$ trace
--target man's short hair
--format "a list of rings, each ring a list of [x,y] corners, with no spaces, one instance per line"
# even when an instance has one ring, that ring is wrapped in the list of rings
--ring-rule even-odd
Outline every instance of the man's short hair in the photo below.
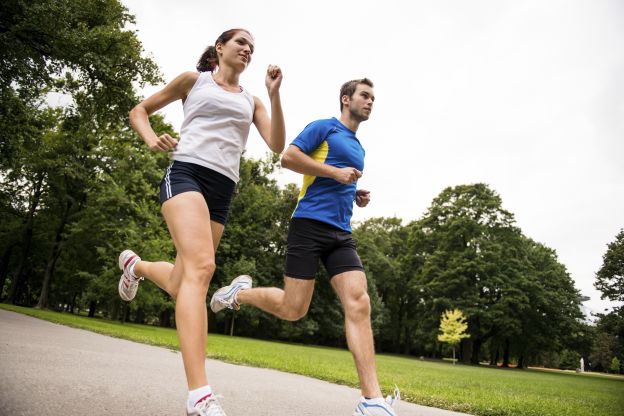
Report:
[[[340,111],[342,112],[343,107],[342,98],[345,95],[351,98],[356,90],[358,85],[363,84],[370,86],[372,88],[374,87],[373,83],[370,79],[366,78],[361,78],[363,79],[358,79],[345,82],[342,86],[340,90],[340,94],[339,98],[340,104]]]

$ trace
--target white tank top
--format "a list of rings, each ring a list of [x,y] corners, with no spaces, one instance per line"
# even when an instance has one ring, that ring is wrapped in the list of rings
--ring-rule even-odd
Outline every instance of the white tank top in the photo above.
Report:
[[[238,183],[239,177],[240,158],[246,144],[255,107],[253,97],[245,88],[240,92],[228,92],[215,83],[211,72],[202,72],[189,93],[183,105],[184,117],[180,132],[180,140],[173,154],[173,160],[197,164],[215,170]]]

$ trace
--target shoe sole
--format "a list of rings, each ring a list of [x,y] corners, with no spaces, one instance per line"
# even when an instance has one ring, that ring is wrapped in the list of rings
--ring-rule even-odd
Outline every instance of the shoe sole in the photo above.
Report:
[[[130,301],[135,297],[131,298],[126,297],[122,288],[124,277],[123,270],[124,272],[124,258],[128,254],[137,255],[131,250],[124,250],[119,256],[118,260],[118,264],[119,268],[122,272],[122,274],[119,281],[118,287],[118,291],[120,296],[122,300],[126,301]]]
[[[127,297],[124,293],[123,289],[122,288],[124,277],[122,273],[118,286],[118,292],[122,300],[129,302],[133,299]]]

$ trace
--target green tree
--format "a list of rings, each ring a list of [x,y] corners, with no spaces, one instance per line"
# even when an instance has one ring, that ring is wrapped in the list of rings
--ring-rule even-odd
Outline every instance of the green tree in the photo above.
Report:
[[[601,371],[608,371],[614,356],[613,350],[615,342],[612,335],[602,332],[597,335],[590,357],[592,368]]]
[[[599,334],[603,337],[609,337],[613,342],[611,349],[613,356],[617,357],[621,363],[624,358],[624,308],[617,308],[607,314],[597,314],[597,319],[595,327],[596,336],[594,338],[593,351],[599,350],[605,346],[600,347],[599,344],[601,344]]]
[[[460,310],[455,309],[453,310],[448,310],[443,313],[440,320],[440,328],[439,326],[440,333],[437,338],[441,342],[449,344],[452,348],[453,354],[453,364],[455,364],[455,346],[460,343],[462,339],[469,338],[470,335],[466,333],[468,326],[466,322],[466,318]]]
[[[583,317],[580,307],[580,295],[564,265],[558,262],[555,251],[524,236],[522,240],[523,254],[526,260],[523,279],[518,282],[518,288],[527,296],[527,301],[519,312],[520,327],[518,331],[510,335],[510,339],[517,358],[519,367],[526,367],[528,361],[538,362],[541,354],[550,351],[560,351],[567,348],[573,348],[582,331],[581,322]]]
[[[595,288],[602,292],[601,298],[607,298],[613,301],[624,301],[624,228],[618,234],[613,242],[608,244],[608,248],[603,257],[603,264],[596,275]]]
[[[503,209],[500,197],[483,183],[447,188],[434,199],[431,206],[422,219],[410,225],[410,240],[413,244],[408,262],[417,273],[414,283],[419,294],[422,320],[420,327],[434,349],[439,317],[445,310],[456,307],[467,313],[470,337],[461,343],[461,360],[468,362],[478,363],[482,345],[501,330],[518,327],[517,314],[509,314],[510,302],[523,302],[524,296],[511,283],[521,278],[513,241],[518,239],[519,233],[514,226],[513,215]]]
[[[2,31],[0,37],[0,89],[15,89],[26,97],[39,96],[44,90],[51,89],[74,96],[79,93],[90,97],[106,110],[99,113],[105,117],[107,112],[112,115],[125,114],[134,102],[133,81],[140,84],[159,80],[157,65],[150,59],[142,56],[143,51],[134,31],[127,28],[134,23],[134,18],[118,0],[37,0],[33,1],[8,0],[1,2],[0,11]]]
[[[9,0],[0,4],[0,93],[2,97],[0,108],[0,174],[3,194],[16,194],[15,205],[22,220],[21,228],[12,231],[21,237],[16,247],[9,244],[4,251],[2,264],[15,264],[15,270],[4,274],[12,276],[8,294],[12,302],[18,302],[20,290],[31,291],[23,280],[26,265],[41,266],[30,261],[37,216],[46,211],[47,221],[57,225],[48,228],[49,235],[44,238],[55,242],[46,246],[47,254],[35,257],[44,264],[40,269],[43,276],[39,306],[46,307],[51,279],[63,249],[69,225],[78,218],[87,198],[87,192],[108,160],[100,150],[102,139],[108,135],[113,135],[127,124],[127,111],[138,101],[134,89],[135,83],[158,82],[160,78],[153,60],[142,56],[143,51],[134,31],[127,28],[135,20],[117,0],[41,0],[29,2]],[[49,108],[46,99],[51,92],[62,96],[66,104],[62,110]],[[22,296],[22,300],[28,304],[27,297]],[[16,262],[10,259],[17,254]]]
[[[489,352],[491,364],[498,363],[501,351],[503,365],[508,365],[514,357],[522,368],[530,361],[539,361],[540,355],[550,351],[557,351],[572,342],[570,334],[578,333],[578,321],[581,317],[578,292],[564,266],[558,262],[554,251],[523,236],[511,213],[503,209],[501,198],[484,183],[446,188],[434,199],[430,208],[421,219],[408,225],[408,252],[403,265],[414,275],[411,279],[412,296],[411,303],[416,305],[418,319],[414,336],[422,346],[425,354],[435,355],[439,352],[434,341],[438,328],[438,318],[443,311],[457,307],[466,313],[470,337],[460,342],[460,357],[464,362],[479,363]]]
[[[413,324],[414,309],[409,301],[414,296],[410,284],[411,275],[403,263],[407,252],[407,231],[399,218],[372,218],[354,226],[353,234],[358,246],[358,252],[365,268],[368,280],[369,294],[371,299],[373,326],[376,337],[376,346],[379,351],[387,351],[409,353],[412,337],[409,331]]]
[[[620,371],[620,362],[617,357],[613,357],[612,362],[611,360],[610,370],[615,373],[619,373]]]

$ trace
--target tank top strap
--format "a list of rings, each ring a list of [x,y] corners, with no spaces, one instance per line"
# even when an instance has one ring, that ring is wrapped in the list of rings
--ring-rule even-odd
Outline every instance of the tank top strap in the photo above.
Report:
[[[250,91],[243,87],[241,88],[243,88],[241,93],[248,101],[250,105],[252,110],[252,114],[254,113],[255,109],[255,105],[254,98]]]
[[[196,83],[197,86],[202,86],[206,84],[211,84],[216,85],[212,77],[212,73],[209,71],[200,72],[200,73],[199,77]]]

